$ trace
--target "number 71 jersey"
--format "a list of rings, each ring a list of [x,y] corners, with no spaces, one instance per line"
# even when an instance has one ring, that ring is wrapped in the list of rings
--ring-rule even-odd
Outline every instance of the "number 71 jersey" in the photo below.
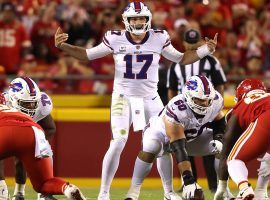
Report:
[[[107,46],[113,51],[113,55],[115,63],[115,69],[114,90],[122,94],[139,96],[143,97],[148,95],[155,94],[157,90],[158,76],[158,72],[160,56],[163,50],[166,46],[170,45],[170,40],[169,36],[167,32],[162,30],[154,30],[150,29],[146,34],[145,38],[139,43],[135,43],[131,38],[130,34],[125,31],[108,31],[105,35],[103,39],[103,43]]]

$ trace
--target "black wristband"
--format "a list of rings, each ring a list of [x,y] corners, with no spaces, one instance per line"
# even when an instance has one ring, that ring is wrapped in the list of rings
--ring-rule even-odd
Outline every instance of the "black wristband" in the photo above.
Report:
[[[189,185],[195,183],[195,179],[191,171],[187,170],[183,172],[182,175],[185,187],[187,185]]]

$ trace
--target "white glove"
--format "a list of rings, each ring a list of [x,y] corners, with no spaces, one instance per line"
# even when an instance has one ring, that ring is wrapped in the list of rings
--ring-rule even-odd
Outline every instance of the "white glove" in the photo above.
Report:
[[[261,176],[265,177],[269,175],[270,175],[270,154],[267,153],[263,158],[258,158],[257,160],[261,162],[261,165],[259,169],[258,170],[258,175]]]
[[[194,198],[195,192],[196,190],[201,189],[203,189],[196,183],[192,183],[194,184],[184,185],[183,189],[182,196],[184,199],[188,200],[192,198]]]
[[[211,152],[215,154],[218,154],[222,151],[223,145],[219,140],[212,140],[211,142],[210,140],[209,146],[210,150],[213,150]]]

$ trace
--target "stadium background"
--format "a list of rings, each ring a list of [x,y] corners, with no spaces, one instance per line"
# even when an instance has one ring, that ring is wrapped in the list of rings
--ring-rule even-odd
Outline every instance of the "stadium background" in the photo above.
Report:
[[[57,126],[57,132],[51,141],[54,151],[54,166],[56,175],[66,177],[100,178],[102,161],[110,141],[109,107],[112,88],[114,68],[113,61],[111,56],[87,63],[79,62],[60,52],[54,46],[54,34],[58,26],[62,26],[64,30],[70,35],[69,43],[87,47],[94,46],[100,42],[104,33],[108,30],[122,29],[121,14],[124,7],[129,1],[125,0],[93,0],[89,1],[85,0],[15,0],[9,1],[1,0],[0,5],[10,1],[14,6],[14,18],[16,26],[7,27],[0,23],[0,32],[4,33],[6,29],[15,29],[17,33],[24,32],[23,40],[16,40],[15,46],[6,46],[4,34],[0,34],[0,50],[2,55],[0,58],[1,90],[7,89],[8,82],[16,76],[28,76],[37,81],[41,89],[46,92],[52,97],[54,105],[53,115]],[[247,77],[256,77],[264,80],[269,88],[270,50],[270,3],[266,0],[206,0],[200,1],[162,0],[152,1],[146,0],[142,1],[149,6],[153,14],[152,24],[154,28],[165,29],[169,32],[174,46],[183,52],[182,37],[183,31],[191,27],[201,31],[202,37],[206,36],[212,38],[214,32],[219,32],[218,48],[214,55],[220,60],[228,80],[225,91],[225,110],[233,106],[233,90],[240,81]],[[141,135],[132,133],[122,156],[120,166],[115,177],[131,177],[136,155],[140,148],[140,141]],[[5,166],[7,176],[14,176],[14,167],[10,159]],[[198,175],[201,179],[204,175],[200,158],[196,158],[198,169]],[[258,162],[254,161],[250,165],[252,170],[250,176],[255,178]],[[163,58],[160,67],[167,69],[171,64]],[[150,177],[158,177],[156,169],[151,172]],[[22,26],[23,31],[16,29],[18,25]],[[1,17],[6,10],[1,7]],[[14,47],[20,51],[14,51]]]

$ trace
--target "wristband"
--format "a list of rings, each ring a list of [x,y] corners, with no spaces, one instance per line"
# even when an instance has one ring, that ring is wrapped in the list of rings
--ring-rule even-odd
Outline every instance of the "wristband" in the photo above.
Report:
[[[200,46],[196,51],[197,54],[200,59],[201,59],[206,56],[210,54],[211,54],[211,53],[208,48],[207,44],[203,44],[205,45]]]

